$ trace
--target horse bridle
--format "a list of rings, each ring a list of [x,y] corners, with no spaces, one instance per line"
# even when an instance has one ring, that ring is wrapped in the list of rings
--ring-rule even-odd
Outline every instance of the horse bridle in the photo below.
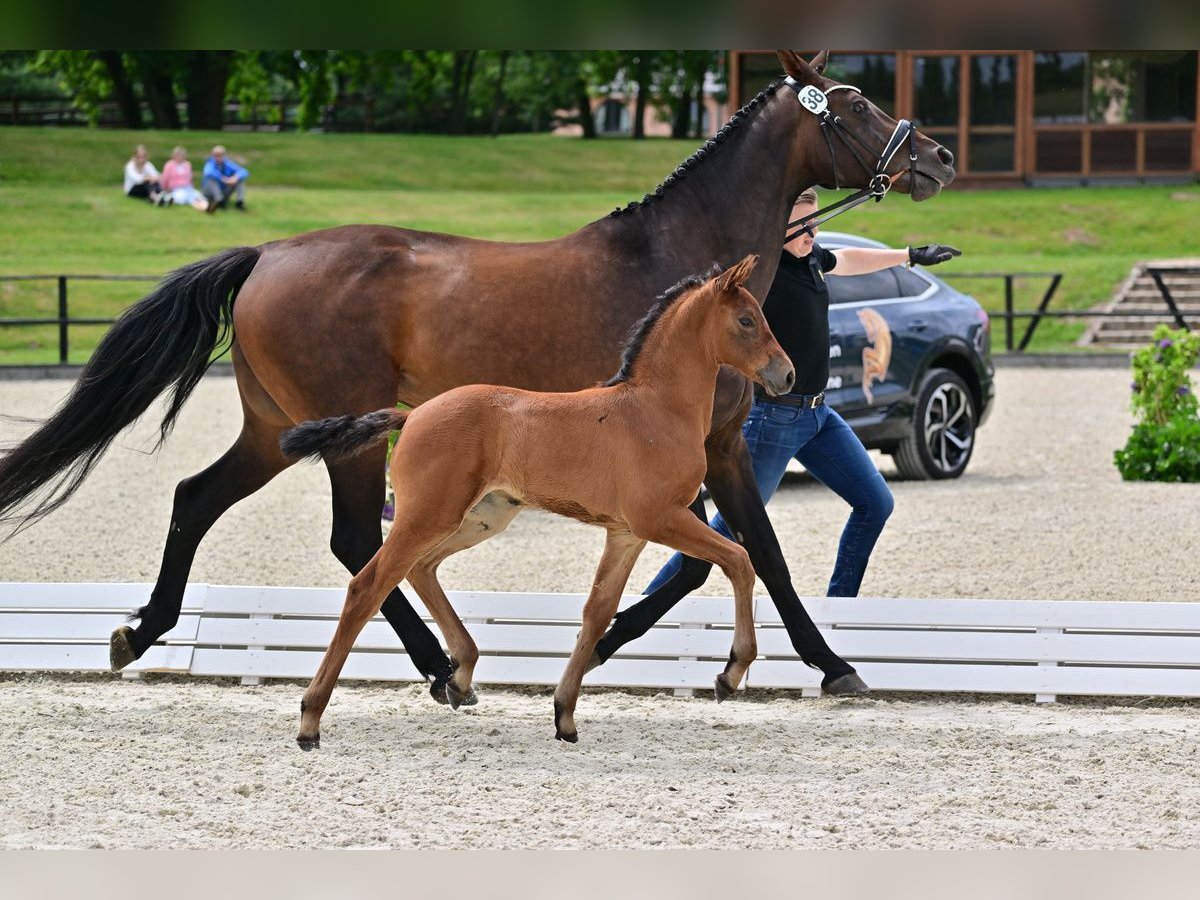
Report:
[[[870,157],[872,150],[828,108],[827,95],[838,90],[852,90],[862,94],[857,87],[847,84],[837,84],[823,90],[800,84],[789,75],[784,82],[796,92],[797,98],[807,110],[818,116],[822,135],[829,152],[834,174],[835,189],[840,189],[839,165],[833,137],[837,137],[841,143],[853,156],[865,172],[872,172],[869,185],[842,199],[801,218],[788,222],[785,244],[804,233],[812,234],[811,227],[821,224],[871,199],[880,202],[893,185],[893,178],[884,172],[901,146],[907,141],[909,152],[909,171],[911,179],[917,172],[916,129],[908,119],[900,119],[872,168],[854,146],[856,144]]]

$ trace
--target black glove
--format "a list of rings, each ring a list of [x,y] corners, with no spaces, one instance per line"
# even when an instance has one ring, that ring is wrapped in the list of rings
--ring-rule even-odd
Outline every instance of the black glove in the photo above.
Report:
[[[961,251],[952,246],[939,244],[933,244],[909,248],[909,263],[929,266],[944,262],[954,257],[961,255]]]

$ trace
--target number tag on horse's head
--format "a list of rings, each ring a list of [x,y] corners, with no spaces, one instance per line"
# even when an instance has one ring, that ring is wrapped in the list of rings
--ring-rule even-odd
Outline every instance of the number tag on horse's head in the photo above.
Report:
[[[826,94],[817,87],[809,85],[802,88],[797,92],[797,99],[804,108],[815,115],[819,115],[827,109],[828,105]]]

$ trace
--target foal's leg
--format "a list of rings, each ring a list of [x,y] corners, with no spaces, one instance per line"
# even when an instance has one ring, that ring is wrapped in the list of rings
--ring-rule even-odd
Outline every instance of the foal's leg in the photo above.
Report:
[[[381,447],[378,453],[366,452],[328,464],[333,500],[333,524],[330,543],[333,553],[352,574],[357,573],[378,550],[382,544],[380,517],[384,495],[385,454]],[[437,638],[394,583],[382,605],[382,613],[400,638],[415,667],[426,678],[431,680],[430,693],[437,702],[446,702],[445,686],[454,671]]]
[[[417,562],[409,573],[408,580],[420,597],[436,622],[448,645],[453,674],[445,686],[446,699],[454,710],[461,705],[473,705],[478,701],[472,687],[473,672],[478,659],[478,649],[445,594],[437,578],[438,567],[448,557],[478,544],[502,532],[522,509],[522,503],[502,492],[492,492],[484,497],[467,515],[458,531]]]
[[[138,626],[121,625],[113,633],[110,640],[110,666],[115,671],[120,670],[143,655],[148,648],[177,623],[190,570],[200,541],[225,511],[263,486],[292,462],[282,456],[278,444],[281,427],[247,415],[242,432],[228,451],[207,469],[180,482],[176,488],[170,526],[157,579],[148,604],[135,614],[140,620]]]
[[[577,637],[577,642],[554,694],[556,739],[572,743],[578,740],[574,716],[582,679],[597,642],[613,617],[630,574],[646,542],[625,531],[610,530],[589,596],[584,606],[582,627]]]
[[[721,535],[684,508],[677,508],[662,516],[652,532],[646,534],[646,538],[678,550],[689,556],[708,561],[719,566],[733,585],[735,610],[734,639],[729,661],[724,671],[715,680],[716,699],[720,702],[735,691],[758,652],[754,630],[752,600],[754,580],[754,571],[748,555],[744,549]]]
[[[432,485],[407,491],[402,499],[398,496],[395,523],[382,547],[351,580],[335,633],[319,667],[304,695],[301,706],[302,717],[297,742],[305,751],[319,746],[319,723],[341,670],[355,640],[364,626],[379,609],[388,593],[406,576],[415,562],[457,530],[474,497],[467,485],[459,483],[458,497],[431,497]]]

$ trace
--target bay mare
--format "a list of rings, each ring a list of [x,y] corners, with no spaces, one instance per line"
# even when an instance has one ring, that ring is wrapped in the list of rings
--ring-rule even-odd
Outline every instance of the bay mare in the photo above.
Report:
[[[779,51],[780,62],[794,81],[765,89],[650,195],[563,238],[539,243],[501,243],[380,226],[346,226],[228,251],[176,270],[110,328],[66,401],[35,432],[0,459],[0,517],[20,528],[66,502],[118,434],[165,392],[170,394],[160,433],[165,440],[183,404],[228,336],[245,421],[239,436],[219,461],[177,485],[161,566],[149,603],[137,612],[138,625],[115,630],[109,650],[114,670],[129,664],[175,625],[197,544],[223,512],[293,463],[280,452],[279,435],[299,422],[405,404],[414,407],[462,384],[499,384],[539,391],[571,391],[592,386],[613,374],[627,333],[665,287],[715,262],[757,254],[762,260],[745,286],[761,298],[773,280],[791,205],[801,190],[814,184],[865,187],[873,173],[859,156],[832,158],[817,118],[800,105],[795,89],[811,85],[827,90],[824,52],[810,63],[792,51]],[[706,446],[705,484],[768,589],[802,661],[821,669],[830,692],[865,690],[852,667],[829,648],[800,603],[755,484],[741,425],[751,401],[750,381],[727,368],[718,379]],[[329,462],[333,509],[331,550],[351,572],[358,572],[381,546],[380,510],[384,491],[384,450]],[[383,602],[382,611],[441,701],[452,670],[448,656],[398,588]],[[692,559],[670,583],[618,617],[596,650],[601,660],[646,629],[707,576],[710,563]],[[918,200],[933,196],[954,177],[951,153],[925,136],[917,136],[912,169],[902,153],[888,166],[896,188]],[[829,108],[866,147],[884,148],[897,123],[856,91],[845,89],[828,94]],[[485,498],[476,514],[483,519],[505,505]],[[463,533],[482,530],[469,516]],[[698,496],[691,509],[705,518]],[[409,581],[422,592],[422,574]]]
[[[752,610],[753,568],[744,549],[711,529],[688,509],[706,472],[705,440],[711,423],[717,374],[725,364],[777,396],[794,385],[795,369],[772,334],[756,298],[741,286],[752,274],[758,257],[749,256],[722,274],[717,266],[707,280],[692,276],[662,295],[630,338],[621,372],[606,385],[568,393],[533,392],[485,384],[453,388],[411,412],[388,408],[361,416],[344,416],[303,424],[283,434],[281,445],[286,456],[344,458],[370,445],[384,443],[390,430],[401,429],[390,464],[397,499],[394,525],[383,546],[351,581],[335,634],[303,700],[299,745],[306,750],[319,745],[319,721],[357,635],[415,563],[459,530],[466,516],[483,496],[493,493],[607,529],[606,545],[583,610],[582,630],[554,695],[556,739],[577,741],[574,713],[581,681],[596,644],[613,617],[632,568],[647,541],[655,541],[720,566],[734,585],[735,627],[730,660],[715,682],[718,700],[734,692],[757,653]],[[454,673],[446,686],[452,706],[469,691],[479,651],[454,610],[441,594],[424,599],[449,646]]]

